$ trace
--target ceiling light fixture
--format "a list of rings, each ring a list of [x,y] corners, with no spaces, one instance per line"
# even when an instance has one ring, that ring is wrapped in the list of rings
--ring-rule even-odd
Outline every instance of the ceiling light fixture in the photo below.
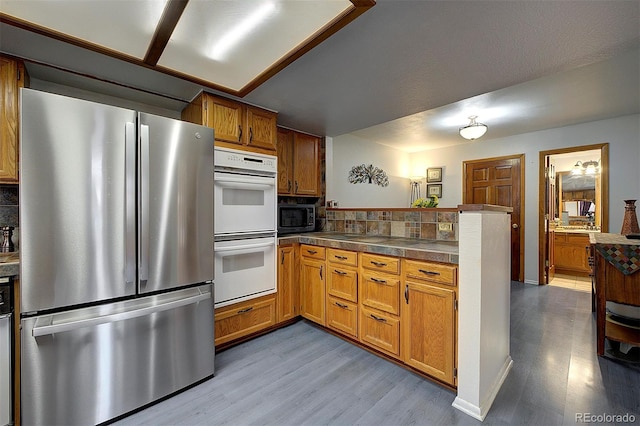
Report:
[[[466,139],[470,140],[474,140],[479,138],[483,136],[486,132],[488,128],[485,124],[479,123],[476,122],[477,116],[473,115],[469,116],[470,122],[469,124],[459,129],[460,136]]]
[[[267,2],[258,8],[224,35],[213,47],[210,54],[210,57],[215,60],[223,60],[228,51],[261,24],[272,12],[276,10],[276,5],[272,2]]]

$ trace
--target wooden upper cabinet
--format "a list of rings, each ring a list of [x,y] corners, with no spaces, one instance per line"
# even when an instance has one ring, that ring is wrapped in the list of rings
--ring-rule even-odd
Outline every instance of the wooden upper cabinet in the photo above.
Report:
[[[214,135],[216,140],[226,142],[243,145],[243,129],[245,114],[245,109],[241,103],[222,98],[206,95],[205,105],[204,106],[206,114],[206,126],[214,128]]]
[[[250,106],[246,106],[246,126],[248,133],[246,136],[246,142],[248,146],[256,147],[274,151],[276,150],[276,124],[277,114],[273,112]]]
[[[276,150],[276,128],[277,113],[229,99],[201,92],[182,112],[181,116],[183,120],[207,126],[213,128],[216,146],[225,146],[231,148],[242,149],[271,154]]]
[[[277,146],[278,150],[278,195],[306,196],[321,197],[320,172],[320,139],[316,136],[286,129],[278,128]]]
[[[294,141],[293,136],[293,131],[288,129],[278,128],[277,131],[277,146],[278,168],[278,186],[277,188],[278,194],[291,194],[293,189],[293,145]]]
[[[28,87],[28,77],[25,71],[23,63],[12,59],[0,56],[0,87],[2,98],[2,106],[0,109],[0,183],[7,183],[14,184],[19,182],[19,159],[18,155],[19,149],[19,89],[22,87]]]

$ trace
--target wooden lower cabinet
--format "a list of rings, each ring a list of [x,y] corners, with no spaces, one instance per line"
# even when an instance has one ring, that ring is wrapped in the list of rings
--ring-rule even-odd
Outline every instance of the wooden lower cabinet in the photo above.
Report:
[[[303,253],[301,261],[300,276],[301,293],[300,294],[300,313],[305,318],[321,325],[325,325],[325,306],[326,302],[325,283],[326,272],[325,261],[305,257]]]
[[[327,296],[326,326],[330,328],[356,338],[358,334],[357,321],[358,323],[358,305],[354,303],[338,298],[330,296]]]
[[[299,296],[298,291],[295,256],[295,249],[293,245],[283,246],[278,247],[278,256],[277,275],[278,279],[277,286],[277,321],[278,323],[295,318],[298,314]]]
[[[402,306],[402,331],[403,353],[402,358],[405,363],[443,382],[454,385],[455,381],[456,316],[455,309],[456,294],[455,289],[407,281],[405,283],[406,299]]]
[[[220,345],[262,330],[276,324],[276,295],[269,295],[247,301],[219,308],[215,310],[215,346]]]
[[[380,351],[397,358],[400,354],[400,321],[397,317],[376,310],[368,309],[360,305],[359,331],[360,341]]]
[[[582,275],[588,275],[591,271],[591,267],[588,262],[590,246],[589,238],[588,234],[574,233],[568,233],[556,231],[554,234],[554,258],[552,263],[555,264],[555,273],[576,273]]]

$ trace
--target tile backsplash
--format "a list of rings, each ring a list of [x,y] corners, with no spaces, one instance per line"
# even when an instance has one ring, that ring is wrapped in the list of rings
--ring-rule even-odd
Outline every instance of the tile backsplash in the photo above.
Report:
[[[19,247],[19,208],[18,185],[0,185],[0,227],[5,226],[10,226],[14,227],[12,242],[13,240],[16,251]]]
[[[324,232],[335,232],[368,235],[379,235],[445,241],[458,241],[458,209],[424,209],[408,208],[404,209],[327,209],[325,214],[324,227]]]

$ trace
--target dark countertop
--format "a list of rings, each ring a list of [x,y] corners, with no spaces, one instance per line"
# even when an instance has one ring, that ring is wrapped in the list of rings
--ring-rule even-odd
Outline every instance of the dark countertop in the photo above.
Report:
[[[20,272],[19,252],[13,252],[9,253],[4,253],[0,254],[1,258],[0,259],[0,277],[14,276],[18,276]],[[6,259],[3,255],[7,255]]]
[[[440,241],[373,235],[348,234],[327,232],[310,232],[312,233],[297,234],[278,237],[279,245],[297,243],[310,244],[319,246],[372,253],[414,259],[458,264],[458,241]]]

